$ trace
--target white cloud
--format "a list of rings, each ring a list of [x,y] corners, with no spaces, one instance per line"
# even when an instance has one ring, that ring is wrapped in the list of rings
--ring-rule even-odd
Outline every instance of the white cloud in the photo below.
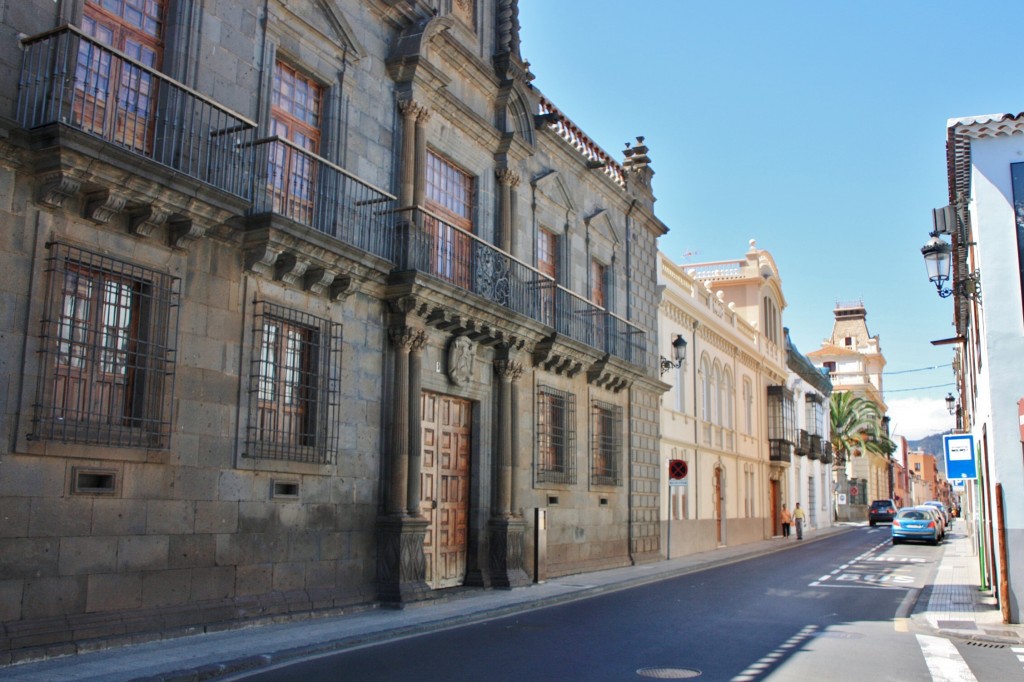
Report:
[[[891,430],[894,435],[901,435],[910,440],[917,440],[936,433],[945,433],[955,427],[955,418],[950,415],[942,398],[905,398],[888,401],[888,413],[891,419]]]

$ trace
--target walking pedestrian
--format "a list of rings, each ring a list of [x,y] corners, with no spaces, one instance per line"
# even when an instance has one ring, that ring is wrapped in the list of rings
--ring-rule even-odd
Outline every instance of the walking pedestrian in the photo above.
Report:
[[[793,518],[795,522],[797,537],[798,541],[803,539],[803,528],[805,517],[804,511],[801,507],[798,501],[793,512]]]
[[[787,508],[785,504],[782,505],[781,517],[782,533],[783,537],[790,537],[790,527],[793,521],[792,513]]]

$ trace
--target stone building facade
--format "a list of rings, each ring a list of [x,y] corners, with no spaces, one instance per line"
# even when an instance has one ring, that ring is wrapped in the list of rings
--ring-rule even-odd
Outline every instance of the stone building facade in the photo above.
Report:
[[[4,15],[0,99],[0,187],[2,191],[0,358],[0,653],[6,661],[70,651],[84,642],[381,603],[401,605],[455,586],[510,587],[551,576],[654,560],[660,556],[659,397],[664,388],[657,373],[657,238],[667,230],[654,214],[649,158],[641,137],[616,161],[538,91],[520,51],[516,0],[352,0],[296,2],[28,0]]]

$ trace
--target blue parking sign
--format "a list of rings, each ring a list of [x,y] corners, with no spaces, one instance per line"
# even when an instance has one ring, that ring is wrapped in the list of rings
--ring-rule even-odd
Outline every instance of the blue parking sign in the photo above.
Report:
[[[976,463],[974,453],[974,439],[972,434],[963,434],[961,435],[947,435],[943,436],[947,480],[960,479],[977,479]]]

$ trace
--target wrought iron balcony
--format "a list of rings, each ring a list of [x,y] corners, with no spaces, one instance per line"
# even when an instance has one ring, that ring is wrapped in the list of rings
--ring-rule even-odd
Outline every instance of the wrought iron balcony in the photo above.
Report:
[[[69,126],[234,195],[244,197],[251,158],[247,142],[252,139],[256,124],[143,63],[101,43],[72,26],[65,26],[24,39],[16,119],[27,130],[55,124]]]
[[[820,460],[824,457],[823,441],[820,435],[810,435],[810,443],[807,454],[808,458],[812,460]]]
[[[399,269],[409,269],[427,273],[474,294],[553,328],[561,335],[637,365],[646,364],[646,342],[643,330],[557,284],[553,279],[476,236],[450,224],[438,216],[420,209],[398,211],[398,246],[394,259]]]
[[[792,444],[788,441],[777,439],[769,439],[770,453],[770,462],[783,462],[787,463],[791,462],[792,458],[791,452]]]
[[[825,464],[832,464],[835,460],[835,459],[831,442],[827,440],[822,440],[822,452],[821,461]]]
[[[253,142],[252,205],[250,215],[273,213],[314,229],[349,245],[389,260],[394,260],[394,242],[392,235],[394,196],[362,180],[336,165],[288,141],[275,136]]]
[[[797,454],[803,456],[809,455],[811,441],[809,433],[803,429],[797,431],[797,440],[795,449]]]

